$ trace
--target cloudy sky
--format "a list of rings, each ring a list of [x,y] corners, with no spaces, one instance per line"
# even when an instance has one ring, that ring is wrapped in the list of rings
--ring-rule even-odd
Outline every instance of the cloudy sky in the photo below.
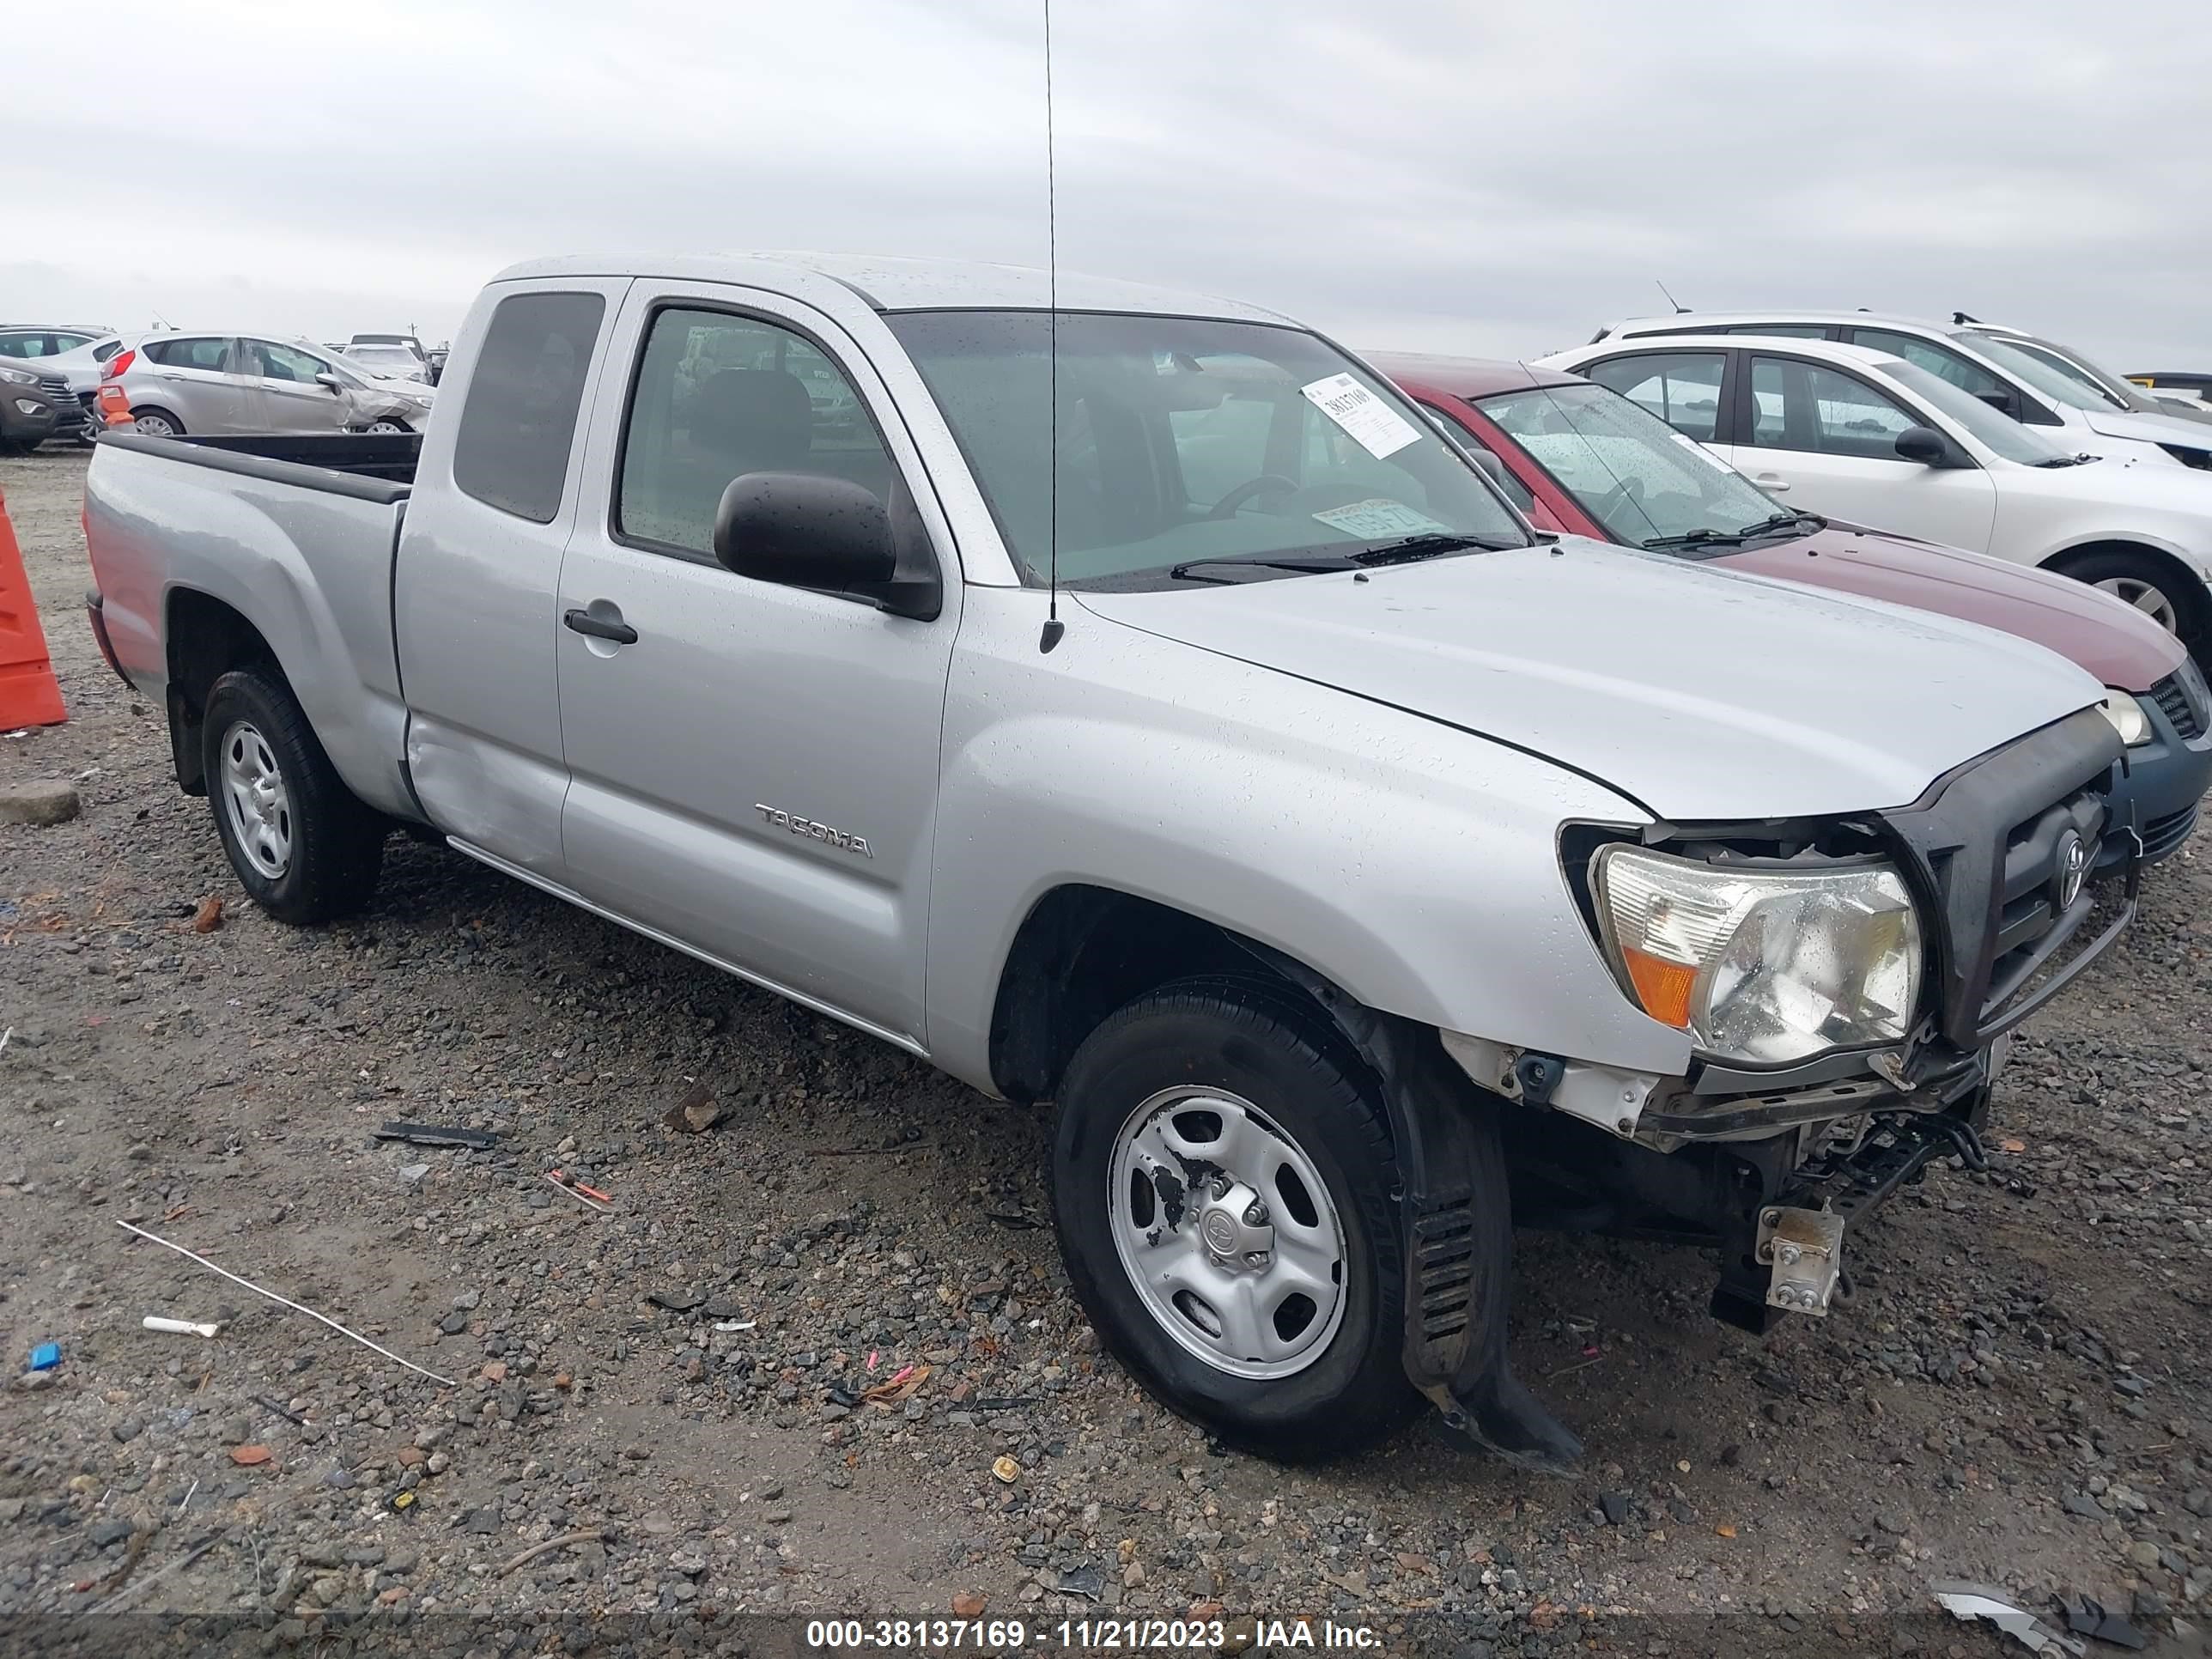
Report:
[[[2212,367],[2212,37],[2196,0],[2107,5],[1603,0],[1054,0],[1062,265],[1231,294],[1300,314],[1355,344],[1524,356],[1584,340],[1600,323],[1661,309],[1656,278],[1690,307],[1851,306],[2015,322],[2085,348],[2121,369]],[[408,325],[444,339],[478,284],[505,263],[544,253],[611,248],[823,248],[1043,262],[1046,249],[1041,0],[104,0],[97,38],[61,6],[13,17],[0,84],[0,319],[249,326],[325,336]]]

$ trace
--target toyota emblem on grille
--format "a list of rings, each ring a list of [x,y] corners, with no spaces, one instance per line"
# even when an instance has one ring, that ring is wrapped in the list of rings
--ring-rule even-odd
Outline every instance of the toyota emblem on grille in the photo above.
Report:
[[[2088,861],[2087,849],[2078,834],[2069,829],[2060,838],[2056,863],[2057,866],[2056,883],[2058,908],[2061,912],[2069,909],[2079,896],[2086,876]]]

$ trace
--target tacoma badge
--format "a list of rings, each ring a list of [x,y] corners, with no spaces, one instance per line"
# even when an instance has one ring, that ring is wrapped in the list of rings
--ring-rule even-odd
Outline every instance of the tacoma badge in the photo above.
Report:
[[[795,836],[809,838],[872,860],[872,851],[865,838],[851,835],[823,823],[764,804],[756,803],[755,810],[762,815],[765,823],[772,826],[785,829]]]

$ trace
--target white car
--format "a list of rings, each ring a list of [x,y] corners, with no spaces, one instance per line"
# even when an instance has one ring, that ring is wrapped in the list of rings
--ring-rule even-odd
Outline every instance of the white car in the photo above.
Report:
[[[2045,428],[2054,441],[2069,451],[2212,470],[2212,427],[2176,414],[2138,412],[2123,408],[2043,356],[1982,329],[1863,312],[1770,311],[1632,319],[1600,331],[1592,345],[1658,335],[1748,334],[1849,342],[1902,358],[1960,387],[2022,424]]]
[[[2023,426],[1923,366],[1863,346],[1803,338],[1693,335],[1615,337],[1540,360],[1613,387],[1795,507],[1853,523],[2051,569],[2093,583],[2151,615],[2182,639],[2202,665],[2212,653],[2212,480],[2184,467],[2080,455],[2061,440],[2072,434]]]
[[[2202,421],[2212,418],[2212,410],[2199,400],[2150,392],[2107,368],[2080,350],[2008,326],[1987,323],[1958,313],[1954,319],[1967,332],[2003,342],[2015,350],[2042,361],[2075,380],[2091,397],[2109,407],[2135,413],[2181,416]]]

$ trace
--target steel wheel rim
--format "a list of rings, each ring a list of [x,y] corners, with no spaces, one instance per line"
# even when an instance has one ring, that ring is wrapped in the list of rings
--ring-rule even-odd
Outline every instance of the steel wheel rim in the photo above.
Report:
[[[404,433],[408,429],[396,421],[380,420],[370,423],[366,429],[368,434],[391,434]]]
[[[1346,1267],[1343,1225],[1328,1186],[1310,1157],[1280,1127],[1242,1097],[1218,1088],[1182,1085],[1150,1096],[1130,1113],[1115,1136],[1108,1176],[1108,1212],[1117,1255],[1145,1310],[1176,1344],[1215,1370],[1251,1379],[1282,1379],[1307,1369],[1326,1352],[1343,1317]]]
[[[294,820],[287,787],[269,743],[251,722],[235,721],[224,732],[221,752],[221,786],[234,840],[257,872],[271,880],[281,879],[289,869],[293,852]]]
[[[175,436],[175,429],[173,423],[164,417],[158,416],[143,416],[134,417],[132,423],[134,430],[145,435]]]
[[[2097,581],[2094,586],[2118,599],[2152,618],[2170,633],[2178,633],[2178,616],[2172,600],[2156,584],[2134,577],[2112,577]]]

